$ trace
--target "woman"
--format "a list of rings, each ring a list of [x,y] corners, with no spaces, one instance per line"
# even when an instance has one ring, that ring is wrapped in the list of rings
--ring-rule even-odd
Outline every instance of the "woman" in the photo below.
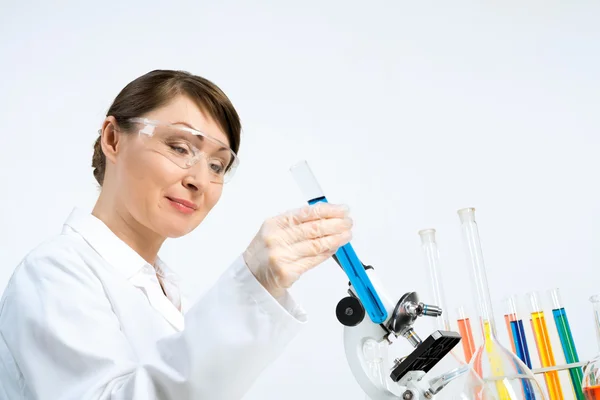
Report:
[[[115,99],[108,112],[95,146],[93,159],[94,175],[102,189],[91,214],[76,208],[65,223],[61,234],[38,246],[22,260],[7,285],[0,304],[0,399],[73,399],[240,399],[265,367],[278,356],[306,321],[306,315],[286,291],[303,273],[322,263],[351,238],[352,223],[346,207],[322,203],[294,210],[265,221],[254,239],[205,295],[186,312],[182,307],[174,273],[157,256],[164,239],[183,236],[197,227],[220,198],[224,185],[236,170],[241,127],[236,111],[224,93],[208,80],[180,71],[159,70],[143,75],[126,86]]]

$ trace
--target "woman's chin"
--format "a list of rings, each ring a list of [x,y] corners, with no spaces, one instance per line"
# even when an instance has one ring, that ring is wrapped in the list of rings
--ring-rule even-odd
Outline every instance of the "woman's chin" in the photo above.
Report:
[[[187,235],[195,229],[197,225],[193,226],[189,224],[181,223],[176,224],[174,223],[169,223],[163,225],[160,230],[161,236],[169,238],[178,238]]]

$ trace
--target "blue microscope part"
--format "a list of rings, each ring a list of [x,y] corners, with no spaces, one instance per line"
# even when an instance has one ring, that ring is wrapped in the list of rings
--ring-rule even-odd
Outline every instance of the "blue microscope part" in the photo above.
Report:
[[[381,324],[387,319],[387,312],[380,298],[374,288],[363,266],[350,243],[348,243],[338,249],[336,256],[343,269],[348,277],[350,282],[357,292],[358,297],[370,318],[374,323]],[[325,196],[324,196],[307,201],[310,206],[319,202],[328,202]]]

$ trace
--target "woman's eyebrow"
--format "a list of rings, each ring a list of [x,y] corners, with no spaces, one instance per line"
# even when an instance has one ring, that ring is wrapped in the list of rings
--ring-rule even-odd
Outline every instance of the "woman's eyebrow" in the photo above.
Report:
[[[199,130],[194,127],[190,124],[184,121],[178,121],[176,122],[172,122],[169,124],[174,125],[184,125],[184,126],[199,132],[201,133],[203,132]],[[195,139],[199,140],[200,144],[201,143],[204,141],[204,137],[202,136],[196,135],[192,135]],[[190,133],[188,132],[187,132],[188,134]]]
[[[202,131],[194,127],[190,124],[184,121],[179,121],[177,122],[172,122],[173,125],[181,124],[191,129],[195,130],[204,134]],[[230,148],[226,147],[221,147],[217,150],[218,152],[226,150],[230,150]],[[204,137],[202,136],[193,135],[197,138],[202,142],[204,141]]]
[[[198,131],[200,131],[200,130],[194,127],[190,124],[184,121],[178,121],[176,122],[171,122],[172,125],[183,125],[191,129]]]

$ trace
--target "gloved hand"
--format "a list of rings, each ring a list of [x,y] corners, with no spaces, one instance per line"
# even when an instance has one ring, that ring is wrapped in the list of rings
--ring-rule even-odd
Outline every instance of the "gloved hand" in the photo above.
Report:
[[[346,206],[320,202],[313,205],[307,206],[281,214],[266,220],[262,225],[259,231],[243,254],[244,259],[248,267],[260,283],[276,298],[282,296],[288,288],[306,272],[320,264],[335,253],[337,249],[351,240],[351,230],[353,223],[349,216],[349,211]]]

